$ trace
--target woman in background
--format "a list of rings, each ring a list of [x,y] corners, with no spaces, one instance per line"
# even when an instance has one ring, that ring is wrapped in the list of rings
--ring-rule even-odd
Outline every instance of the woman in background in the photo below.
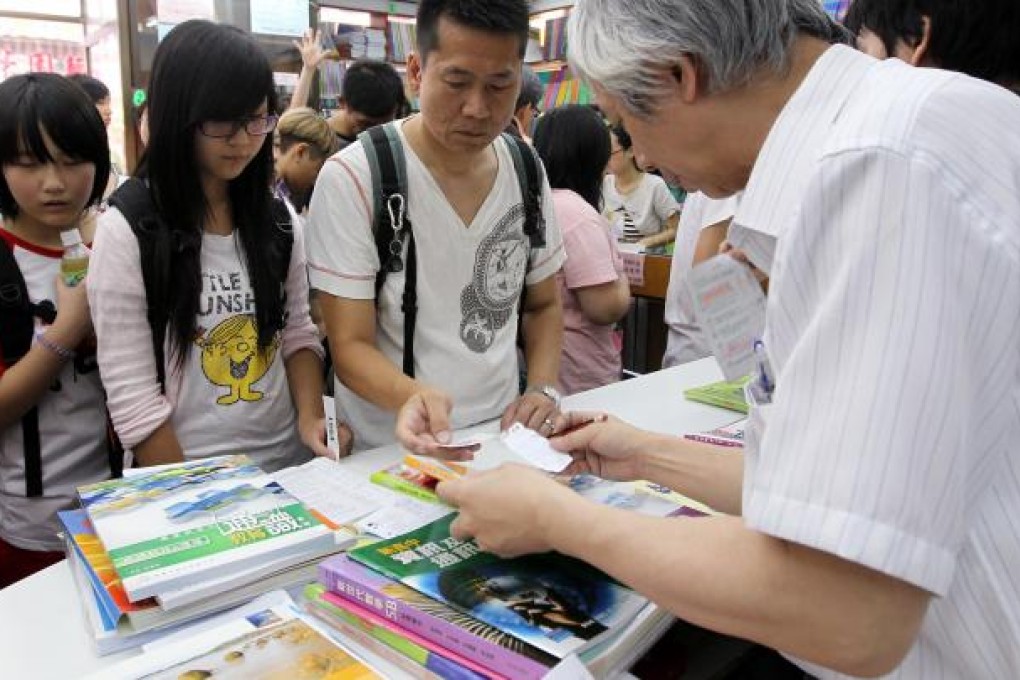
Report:
[[[564,333],[559,382],[564,393],[570,394],[618,381],[621,373],[621,358],[613,336],[613,325],[625,315],[629,307],[630,297],[621,259],[607,221],[600,213],[602,181],[610,154],[610,137],[601,116],[589,107],[573,105],[553,109],[539,119],[535,132],[534,145],[545,166],[552,192],[555,211],[568,257],[558,276],[564,312]]]

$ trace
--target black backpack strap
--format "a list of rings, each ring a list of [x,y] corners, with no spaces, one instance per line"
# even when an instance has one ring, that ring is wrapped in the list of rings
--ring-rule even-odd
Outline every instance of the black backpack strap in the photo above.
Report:
[[[543,184],[543,167],[534,149],[525,141],[507,133],[502,134],[511,156],[519,182],[525,213],[523,232],[529,239],[531,249],[545,247],[545,219],[541,203]]]
[[[34,333],[35,317],[41,313],[30,300],[26,282],[14,256],[12,249],[6,241],[0,239],[0,282],[0,356],[6,369],[12,366],[30,351]],[[34,406],[21,417],[23,455],[25,468],[26,497],[42,497],[43,489],[41,447],[39,430],[38,409]],[[47,320],[52,323],[53,318]]]
[[[160,226],[150,190],[145,181],[132,177],[125,182],[109,197],[108,204],[121,212],[138,240],[144,288],[147,301],[165,298],[170,282],[170,272],[159,272],[155,259],[156,247],[159,242],[170,239],[168,231]],[[150,327],[158,381],[162,392],[166,393],[165,356],[164,351],[168,318],[158,313],[151,304],[147,307],[147,319]],[[163,252],[169,252],[168,244]]]
[[[401,141],[394,123],[371,128],[358,136],[366,154],[372,178],[373,192],[373,232],[380,265],[375,284],[377,305],[385,279],[390,272],[398,272],[406,269],[401,308],[404,315],[403,372],[410,377],[414,378],[414,340],[417,311],[417,278],[416,249],[411,221],[408,216],[406,159]],[[403,254],[405,239],[407,243],[406,263]]]

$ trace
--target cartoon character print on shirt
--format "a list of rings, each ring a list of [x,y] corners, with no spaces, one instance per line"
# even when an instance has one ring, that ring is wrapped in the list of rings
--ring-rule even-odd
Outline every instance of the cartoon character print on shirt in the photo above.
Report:
[[[520,296],[529,261],[529,241],[518,225],[523,224],[524,206],[519,204],[510,209],[493,230],[481,243],[476,255],[472,280],[463,291],[461,297],[462,322],[460,328],[461,341],[475,353],[485,353],[493,343],[497,332],[514,316],[517,302]]]
[[[201,364],[204,374],[212,384],[230,389],[229,393],[217,397],[217,404],[223,406],[231,405],[240,401],[251,402],[260,401],[265,394],[252,388],[266,373],[273,362],[280,343],[279,333],[265,351],[259,351],[257,327],[254,315],[244,314],[226,318],[208,333],[200,328],[195,344],[202,349]]]

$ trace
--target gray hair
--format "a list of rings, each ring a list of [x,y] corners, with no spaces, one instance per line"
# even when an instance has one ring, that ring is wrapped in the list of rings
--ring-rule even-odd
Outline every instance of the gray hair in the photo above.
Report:
[[[521,89],[515,107],[515,111],[519,110],[526,105],[537,106],[542,99],[544,94],[544,86],[538,76],[528,65],[522,66]]]
[[[597,83],[634,115],[646,117],[652,114],[662,85],[662,68],[674,69],[684,55],[693,56],[704,74],[709,93],[738,88],[762,73],[780,74],[788,70],[790,48],[798,31],[824,38],[832,34],[833,24],[824,11],[819,0],[579,0],[570,16],[568,28],[568,58],[582,77]]]

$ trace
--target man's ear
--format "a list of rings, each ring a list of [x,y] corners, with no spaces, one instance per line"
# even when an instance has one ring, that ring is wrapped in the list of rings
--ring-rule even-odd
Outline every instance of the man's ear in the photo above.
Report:
[[[696,61],[693,56],[686,54],[671,68],[670,86],[676,88],[681,100],[688,104],[692,103],[701,96],[703,87],[700,77],[700,70]]]
[[[420,90],[422,77],[422,73],[424,65],[418,53],[416,52],[410,52],[407,58],[406,70],[407,76],[408,87],[413,94],[417,96],[420,94]]]
[[[914,66],[938,66],[929,59],[928,51],[930,45],[931,29],[931,21],[929,16],[922,16],[922,34],[916,45],[910,47],[910,53],[908,63]]]

